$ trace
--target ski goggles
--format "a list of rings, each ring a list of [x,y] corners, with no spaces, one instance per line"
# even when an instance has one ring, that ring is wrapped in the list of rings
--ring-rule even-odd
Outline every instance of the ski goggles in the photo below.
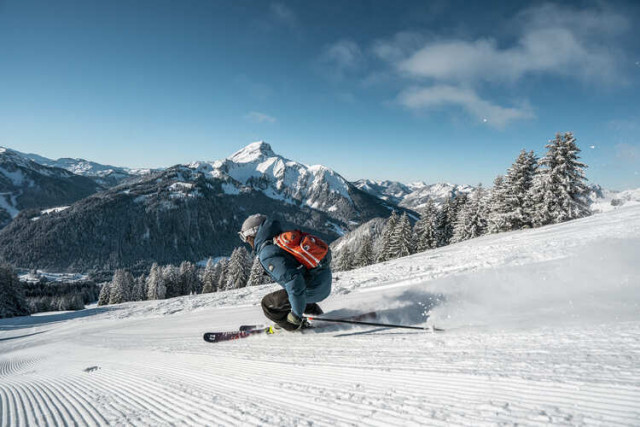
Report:
[[[258,226],[247,230],[238,232],[238,234],[243,243],[247,243],[247,238],[255,236],[258,230],[259,226]]]

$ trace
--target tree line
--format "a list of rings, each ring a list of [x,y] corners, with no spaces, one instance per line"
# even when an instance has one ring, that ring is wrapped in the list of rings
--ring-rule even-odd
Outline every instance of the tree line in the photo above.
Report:
[[[69,283],[51,282],[43,277],[37,282],[22,282],[11,265],[0,265],[0,318],[28,315],[40,312],[78,310],[84,309],[86,304],[96,301],[99,293],[99,288],[93,281],[85,281]]]
[[[84,309],[85,305],[96,301],[100,290],[99,286],[91,280],[67,283],[51,282],[46,280],[46,278],[42,278],[37,282],[21,282],[24,294],[31,314],[40,312],[78,310]]]
[[[355,249],[345,246],[335,259],[335,269],[342,271],[373,264],[489,234],[542,226],[572,220],[590,215],[588,192],[584,170],[588,166],[579,161],[580,150],[572,133],[559,133],[546,145],[547,151],[545,157],[537,158],[533,151],[522,150],[506,174],[497,176],[490,191],[484,189],[481,184],[472,194],[454,194],[438,209],[430,199],[423,209],[418,220],[412,225],[406,212],[400,216],[395,212],[387,219],[380,235],[374,238],[369,232],[357,244]]]
[[[269,281],[257,257],[251,256],[245,247],[237,247],[228,258],[223,258],[216,262],[210,257],[204,268],[199,268],[193,263],[185,261],[178,266],[153,264],[148,273],[135,277],[128,271],[124,269],[115,270],[112,280],[103,285],[98,298],[98,305],[118,304],[129,301],[136,301],[166,299],[186,295],[208,293],[242,288],[248,286],[255,286],[271,282]]]

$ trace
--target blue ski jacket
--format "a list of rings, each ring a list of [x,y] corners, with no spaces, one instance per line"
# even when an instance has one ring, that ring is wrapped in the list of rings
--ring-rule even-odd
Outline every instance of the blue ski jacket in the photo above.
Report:
[[[259,228],[255,238],[255,249],[262,266],[272,279],[281,285],[287,292],[293,313],[299,317],[302,316],[307,303],[313,303],[321,301],[328,297],[331,291],[332,273],[330,268],[331,256],[330,251],[316,268],[308,269],[297,261],[293,256],[273,243],[273,238],[284,231],[281,226],[279,221],[267,219]]]

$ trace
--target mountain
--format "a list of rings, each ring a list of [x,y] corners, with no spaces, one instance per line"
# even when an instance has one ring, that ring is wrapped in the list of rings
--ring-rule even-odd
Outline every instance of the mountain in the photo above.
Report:
[[[355,186],[364,191],[379,198],[393,203],[405,208],[413,210],[418,210],[422,208],[430,198],[438,207],[454,194],[469,193],[473,191],[474,187],[466,185],[461,185],[444,183],[428,184],[420,182],[405,184],[395,181],[385,181],[359,180],[354,183]]]
[[[221,179],[226,183],[224,190],[230,194],[237,194],[249,189],[262,192],[266,197],[294,206],[303,206],[324,212],[333,219],[344,224],[335,230],[339,234],[364,220],[378,215],[387,216],[393,205],[372,198],[334,171],[321,165],[309,166],[287,159],[273,152],[271,146],[262,140],[248,145],[224,160],[213,162],[196,162],[188,165],[189,168],[208,177]]]
[[[105,165],[79,158],[60,158],[56,160],[50,159],[36,154],[15,152],[41,165],[45,166],[61,168],[78,175],[87,177],[92,179],[102,186],[107,187],[111,187],[121,183],[129,178],[145,175],[151,173],[153,169],[135,169]]]
[[[61,168],[45,166],[35,162],[18,152],[5,148],[0,147],[0,228],[4,227],[24,209],[44,209],[69,204],[102,190],[101,186],[89,178],[79,176]]]
[[[640,189],[632,189],[621,191],[607,190],[597,185],[592,185],[590,188],[590,192],[589,197],[591,201],[591,210],[594,212],[605,212],[616,209],[622,206],[631,206],[640,204]]]
[[[330,242],[359,224],[376,217],[387,217],[394,206],[360,190],[333,171],[323,166],[307,166],[275,154],[268,144],[260,142],[249,145],[224,160],[179,165],[132,180],[86,198],[63,210],[42,215],[38,212],[20,215],[0,232],[0,257],[17,267],[69,271],[110,270],[122,267],[144,269],[154,262],[175,263],[185,260],[197,261],[212,256],[226,255],[241,244],[236,234],[246,216],[256,212],[262,212],[281,219],[288,226],[297,226],[315,233]]]

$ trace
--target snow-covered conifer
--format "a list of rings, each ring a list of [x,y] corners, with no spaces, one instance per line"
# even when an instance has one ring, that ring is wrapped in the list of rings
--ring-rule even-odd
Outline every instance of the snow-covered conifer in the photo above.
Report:
[[[397,222],[392,234],[391,237],[389,249],[390,254],[390,258],[395,258],[407,256],[412,254],[414,250],[413,234],[413,230],[407,214],[405,211]]]
[[[131,301],[141,301],[146,299],[146,279],[144,274],[135,279],[133,288],[131,296]]]
[[[497,233],[510,230],[512,228],[508,221],[508,209],[507,200],[509,196],[508,189],[503,175],[499,175],[495,178],[493,188],[490,193],[487,209],[487,233]]]
[[[111,282],[104,282],[102,286],[100,292],[98,300],[98,306],[108,305],[109,303]]]
[[[353,259],[352,254],[348,246],[345,245],[340,251],[340,255],[337,262],[336,269],[338,271],[347,271],[353,269],[354,265],[353,264]]]
[[[264,269],[261,264],[259,258],[260,257],[255,256],[253,261],[248,280],[248,286],[255,286],[260,285],[266,283],[264,273]]]
[[[147,299],[151,300],[162,299],[166,299],[166,286],[163,279],[162,268],[156,263],[154,263],[151,268],[148,276],[146,280],[147,286]]]
[[[162,267],[162,281],[166,288],[166,298],[172,298],[181,295],[180,272],[179,268],[173,265],[169,264]]]
[[[228,279],[229,262],[230,262],[229,258],[222,258],[218,263],[220,273],[218,277],[218,283],[217,287],[218,291],[226,290]]]
[[[225,289],[238,289],[247,286],[247,282],[250,268],[248,260],[248,251],[242,246],[235,249],[232,253],[228,267],[228,275]]]
[[[531,190],[536,173],[538,161],[533,151],[527,152],[523,150],[509,170],[505,179],[506,200],[505,215],[504,219],[506,230],[513,230],[532,227],[532,207]]]
[[[214,263],[212,258],[209,258],[205,267],[203,276],[202,280],[203,286],[202,293],[209,293],[214,292],[217,290],[220,268]]]
[[[548,150],[546,154],[539,162],[539,167],[531,191],[531,195],[534,205],[533,222],[535,226],[539,226],[552,223],[558,223],[590,215],[587,197],[589,190],[585,183],[586,179],[584,170],[587,166],[579,161],[580,150],[576,144],[575,138],[571,132],[558,133],[555,139],[545,146]]]
[[[119,269],[115,271],[111,284],[109,299],[109,304],[119,304],[127,301],[131,301],[131,297],[134,281],[131,273],[123,269]]]
[[[438,237],[436,228],[436,224],[438,212],[433,201],[430,198],[422,211],[421,216],[414,226],[414,233],[416,241],[416,252],[422,252],[426,250],[436,248],[438,243]]]
[[[387,220],[383,228],[377,249],[376,262],[382,262],[391,259],[391,255],[390,248],[392,236],[398,221],[398,216],[395,209]]]
[[[436,228],[438,239],[438,247],[445,246],[450,244],[454,234],[454,229],[459,211],[461,211],[467,200],[467,195],[463,193],[452,194],[452,196],[446,200],[443,206],[440,210],[436,218]]]
[[[199,283],[196,267],[193,263],[187,261],[183,261],[180,266],[179,273],[180,295],[189,295],[197,290],[199,286],[198,281]]]
[[[451,242],[455,243],[481,236],[486,233],[486,212],[485,208],[486,204],[485,195],[485,191],[480,184],[473,194],[471,198],[467,201],[459,212],[457,218],[454,228],[454,234]]]
[[[373,246],[372,238],[371,234],[368,233],[363,236],[355,256],[355,267],[362,267],[367,266],[372,264],[374,259]]]

